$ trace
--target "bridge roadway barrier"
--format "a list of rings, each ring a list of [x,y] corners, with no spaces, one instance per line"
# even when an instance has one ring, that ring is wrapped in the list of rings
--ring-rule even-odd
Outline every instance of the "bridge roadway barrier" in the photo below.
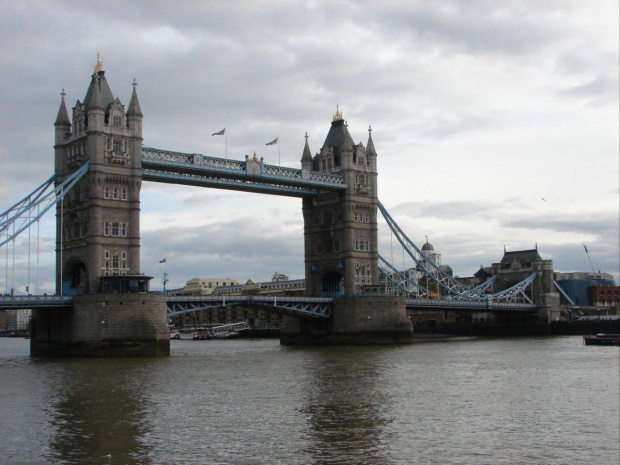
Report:
[[[6,296],[0,296],[0,310],[11,309],[22,309],[70,307],[73,305],[73,297],[71,296],[45,295],[41,296],[40,295],[34,296],[31,295],[19,296],[4,295]]]

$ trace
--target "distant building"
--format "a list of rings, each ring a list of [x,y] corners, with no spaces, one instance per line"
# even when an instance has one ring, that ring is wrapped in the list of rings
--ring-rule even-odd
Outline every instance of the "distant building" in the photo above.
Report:
[[[620,306],[620,286],[602,285],[589,286],[588,291],[589,297],[591,304],[596,307],[615,307]]]
[[[288,281],[289,280],[289,276],[278,272],[277,270],[272,277],[272,282]]]
[[[269,295],[294,296],[303,296],[305,288],[305,279],[289,280],[287,275],[279,274],[279,278],[285,277],[288,279],[280,279],[267,282],[256,282],[250,278],[245,284],[238,284],[227,286],[222,286],[214,290],[213,295]]]
[[[32,312],[30,309],[19,309],[15,310],[11,309],[12,310],[6,310],[6,331],[19,331],[28,330],[29,328]]]
[[[197,296],[206,295],[211,295],[217,287],[237,285],[239,283],[235,280],[230,278],[191,278],[182,289],[171,290],[168,294],[179,295]]]
[[[564,273],[558,272],[554,274],[554,278],[557,283],[573,302],[576,306],[613,306],[614,296],[614,289],[618,289],[612,275],[605,273],[575,272],[568,272]],[[567,305],[571,304],[565,296],[560,293],[561,299],[561,304]],[[606,291],[612,292],[610,297]]]

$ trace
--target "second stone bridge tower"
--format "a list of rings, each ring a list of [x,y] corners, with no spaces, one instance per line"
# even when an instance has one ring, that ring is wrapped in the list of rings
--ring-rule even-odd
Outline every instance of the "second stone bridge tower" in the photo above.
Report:
[[[377,182],[377,154],[374,147],[370,127],[367,146],[355,144],[341,113],[337,110],[324,143],[317,155],[312,157],[307,140],[301,161],[303,169],[331,173],[341,173],[349,189],[339,192],[322,192],[316,197],[308,197],[303,200],[305,251],[306,294],[310,296],[324,296],[335,297],[360,294],[364,286],[378,284],[377,207],[378,203]]]
[[[412,325],[406,314],[404,296],[383,296],[383,287],[379,284],[377,217],[378,208],[377,157],[370,127],[366,148],[361,142],[356,144],[352,138],[342,114],[337,110],[326,138],[319,152],[313,158],[306,138],[301,164],[303,170],[342,174],[347,190],[337,192],[320,192],[317,196],[303,198],[306,295],[310,297],[330,297],[334,298],[332,317],[329,321],[310,321],[286,316],[280,332],[281,342],[285,344],[325,343],[338,344],[411,343]]]

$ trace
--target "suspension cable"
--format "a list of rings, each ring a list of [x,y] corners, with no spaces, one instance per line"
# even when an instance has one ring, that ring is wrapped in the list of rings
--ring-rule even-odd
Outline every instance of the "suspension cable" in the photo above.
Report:
[[[31,226],[29,226],[28,229],[28,259],[27,272],[27,276],[26,295],[30,295],[30,291],[31,269]],[[30,215],[29,213],[28,218],[30,221]]]
[[[39,280],[40,248],[40,219],[37,219],[37,258],[36,273],[36,277],[35,294],[39,296]],[[38,208],[38,212],[39,214],[40,207],[39,205]],[[38,213],[37,216],[38,218]]]

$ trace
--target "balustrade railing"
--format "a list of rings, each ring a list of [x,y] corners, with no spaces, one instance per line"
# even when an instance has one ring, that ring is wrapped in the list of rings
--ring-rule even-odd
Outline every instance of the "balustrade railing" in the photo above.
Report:
[[[189,154],[150,148],[143,148],[142,153],[142,163],[155,162],[162,165],[210,170],[226,173],[250,174],[254,176],[275,179],[284,179],[315,182],[324,184],[339,185],[345,186],[343,176],[339,174],[325,173],[264,164],[262,160],[251,159],[246,156],[246,161],[238,161],[212,157],[199,154]],[[249,163],[260,164],[260,169],[250,169]]]

